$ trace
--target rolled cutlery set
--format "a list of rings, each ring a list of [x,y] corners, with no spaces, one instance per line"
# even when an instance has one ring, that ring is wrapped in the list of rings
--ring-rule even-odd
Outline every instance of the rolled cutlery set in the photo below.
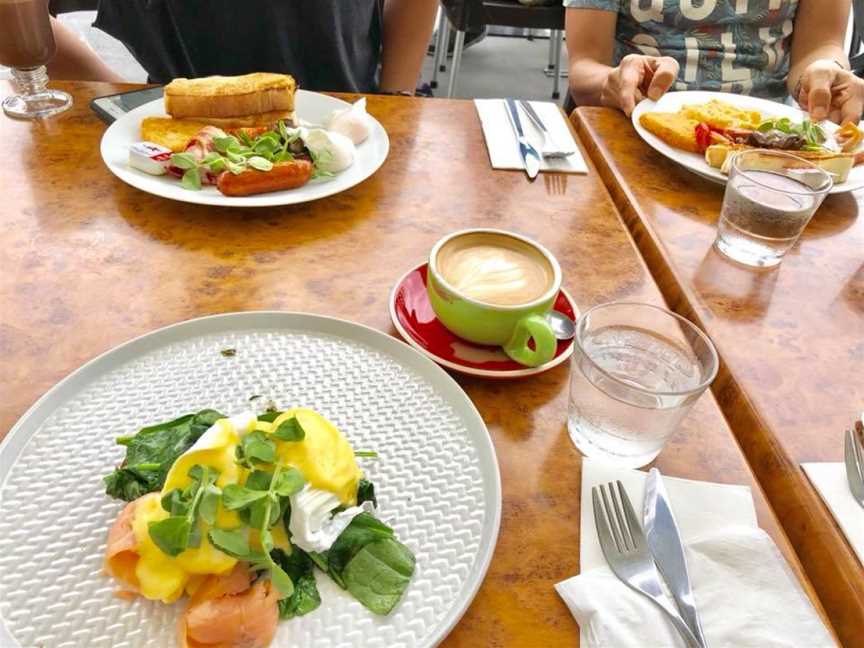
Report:
[[[668,617],[687,644],[693,648],[707,648],[693,594],[681,539],[659,469],[651,468],[646,483],[643,510],[644,531],[636,515],[625,489],[620,481],[592,487],[592,498],[598,539],[605,558],[615,576],[633,590],[654,602]],[[675,602],[671,602],[664,592],[658,568]]]

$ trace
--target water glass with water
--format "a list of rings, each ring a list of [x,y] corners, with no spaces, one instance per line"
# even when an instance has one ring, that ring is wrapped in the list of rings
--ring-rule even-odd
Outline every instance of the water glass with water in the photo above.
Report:
[[[757,267],[769,267],[779,264],[782,258],[795,243],[833,185],[830,174],[806,160],[782,151],[766,150],[751,150],[736,154],[732,160],[719,222],[715,247],[723,254],[740,263]]]
[[[599,305],[585,312],[577,322],[572,363],[568,428],[572,441],[584,455],[625,467],[640,467],[652,462],[694,403],[715,378],[718,367],[718,358],[711,340],[689,321],[667,310],[647,304],[619,302]]]

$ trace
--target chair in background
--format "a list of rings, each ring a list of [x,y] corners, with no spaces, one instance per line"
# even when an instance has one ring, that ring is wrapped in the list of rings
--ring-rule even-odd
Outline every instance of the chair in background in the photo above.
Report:
[[[448,31],[444,24],[449,22],[456,31],[453,58],[451,62],[447,96],[452,97],[455,92],[464,44],[466,30],[479,30],[486,26],[491,25],[526,29],[551,30],[553,75],[553,89],[552,98],[559,99],[560,65],[565,15],[563,3],[548,6],[542,5],[524,5],[515,0],[440,0],[445,14],[442,18],[435,50],[435,66],[432,77],[437,81],[437,73],[441,64],[441,55],[446,52]]]
[[[864,52],[861,51],[864,46],[864,0],[853,0],[852,4],[853,22],[852,34],[849,53],[849,58],[851,70],[858,76],[864,76]]]

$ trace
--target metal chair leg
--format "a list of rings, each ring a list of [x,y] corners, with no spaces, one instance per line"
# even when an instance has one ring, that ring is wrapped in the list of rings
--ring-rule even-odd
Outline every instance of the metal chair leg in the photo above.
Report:
[[[434,54],[433,58],[432,75],[430,82],[430,88],[438,88],[438,79],[439,69],[442,59],[442,51],[445,52],[443,57],[446,61],[446,50],[447,44],[445,38],[445,26],[448,22],[446,15],[440,9],[436,36],[436,40]]]
[[[465,31],[457,31],[455,39],[453,59],[451,66],[447,97],[452,98],[456,88],[456,82],[460,67],[465,38]]]
[[[551,30],[549,38],[548,57],[548,62],[546,68],[546,72],[551,72],[554,68],[554,56],[555,36],[556,30]]]
[[[553,46],[553,59],[554,63],[553,72],[553,87],[552,98],[556,100],[560,98],[559,84],[560,80],[561,53],[563,41],[563,32],[560,30],[553,30],[550,38],[554,41]]]
[[[439,35],[439,43],[442,43],[441,50],[442,54],[439,60],[439,64],[438,68],[440,72],[445,72],[447,67],[447,54],[449,46],[450,26],[449,19],[442,12],[442,21],[441,32]]]

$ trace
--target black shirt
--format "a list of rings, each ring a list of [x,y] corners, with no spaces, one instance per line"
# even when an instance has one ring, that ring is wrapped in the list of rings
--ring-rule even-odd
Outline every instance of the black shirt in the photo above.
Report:
[[[166,83],[177,77],[192,78],[213,75],[235,75],[261,71],[291,74],[301,87],[311,90],[373,92],[377,89],[382,35],[382,17],[381,0],[99,0],[97,17],[94,25],[122,42],[147,72],[152,83]]]

